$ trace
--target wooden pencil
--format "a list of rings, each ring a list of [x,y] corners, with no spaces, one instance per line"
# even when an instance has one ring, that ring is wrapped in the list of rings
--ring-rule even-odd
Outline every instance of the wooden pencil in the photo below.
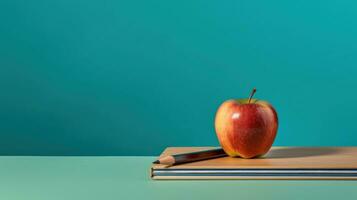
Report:
[[[227,156],[227,155],[222,148],[218,148],[218,149],[207,150],[181,154],[171,155],[160,158],[152,163],[157,164],[162,164],[172,166],[170,165],[175,165],[192,162],[216,158]]]

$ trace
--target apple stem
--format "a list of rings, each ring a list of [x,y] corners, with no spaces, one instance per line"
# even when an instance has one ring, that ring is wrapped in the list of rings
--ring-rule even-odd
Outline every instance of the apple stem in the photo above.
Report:
[[[249,97],[248,103],[250,103],[252,98],[256,91],[256,87],[255,89],[254,87]]]

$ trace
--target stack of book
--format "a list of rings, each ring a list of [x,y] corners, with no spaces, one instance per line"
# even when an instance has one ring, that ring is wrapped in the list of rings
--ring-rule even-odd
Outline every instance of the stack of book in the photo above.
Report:
[[[161,164],[153,164],[151,167],[151,177],[156,180],[185,179],[325,179],[338,179],[342,180],[353,179],[357,179],[357,147],[273,147],[268,154],[261,157],[252,159],[232,158],[227,156],[177,165],[169,166]],[[169,155],[182,154],[199,151],[217,149],[213,147],[168,147],[158,158],[162,158]]]

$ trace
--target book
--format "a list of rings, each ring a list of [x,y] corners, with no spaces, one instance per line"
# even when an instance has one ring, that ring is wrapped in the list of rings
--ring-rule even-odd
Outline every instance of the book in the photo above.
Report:
[[[253,179],[257,180],[262,179],[275,179],[318,180],[357,180],[357,147],[272,147],[270,151],[265,155],[257,158],[249,159],[227,157],[223,157],[178,165],[170,166],[159,164],[153,164],[151,167],[151,178],[155,180],[163,180],[194,179],[198,180],[205,179]],[[165,149],[159,158],[170,155],[202,151],[216,148],[218,147],[170,147]]]

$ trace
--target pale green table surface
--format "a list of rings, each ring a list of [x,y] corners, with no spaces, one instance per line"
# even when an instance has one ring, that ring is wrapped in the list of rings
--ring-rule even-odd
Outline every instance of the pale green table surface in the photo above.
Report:
[[[28,200],[71,199],[84,200],[97,199],[113,199],[117,200],[134,199],[181,199],[231,199],[288,199],[357,199],[357,181],[242,181],[163,181],[154,181],[149,178],[149,166],[154,157],[0,157],[0,200],[24,199]]]

